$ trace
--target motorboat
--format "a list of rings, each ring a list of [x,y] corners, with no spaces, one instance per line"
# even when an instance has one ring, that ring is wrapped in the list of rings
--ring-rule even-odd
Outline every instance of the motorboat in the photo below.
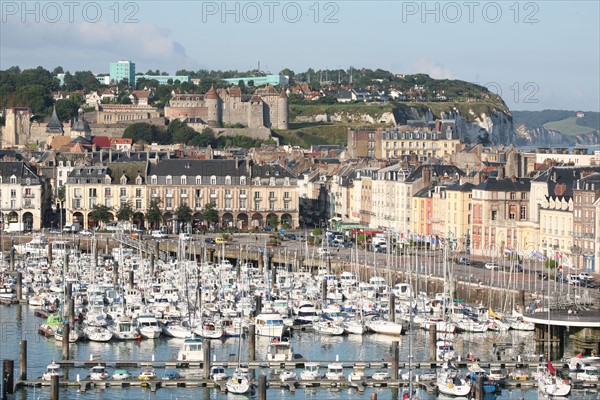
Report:
[[[69,331],[69,343],[75,343],[80,337],[80,333],[78,329],[75,328]],[[54,337],[57,342],[62,342],[63,337],[62,326],[59,326],[56,330],[54,334]]]
[[[205,322],[198,326],[192,331],[196,334],[208,339],[220,339],[224,336],[224,332],[222,328],[213,322]]]
[[[349,382],[357,382],[361,381],[365,378],[365,374],[366,364],[364,363],[356,363],[354,366],[353,370],[351,372],[348,377]]]
[[[181,378],[181,376],[179,372],[173,369],[168,369],[166,370],[165,370],[161,377],[161,380],[166,381],[172,380],[176,380]]]
[[[137,326],[140,332],[141,336],[145,338],[152,339],[158,338],[161,334],[162,330],[155,316],[148,314],[143,314],[145,315],[140,315],[136,318]]]
[[[229,376],[228,375],[224,367],[220,366],[213,366],[210,371],[210,379],[214,381],[220,381],[227,380]]]
[[[45,372],[43,373],[42,378],[44,380],[51,380],[52,376],[59,376],[59,379],[63,377],[64,373],[59,364],[58,364],[54,361],[52,361],[52,363],[48,365]]]
[[[303,371],[301,372],[300,377],[301,380],[315,380],[319,378],[319,363],[313,362],[307,362]]]
[[[128,370],[124,369],[116,369],[113,374],[112,377],[113,380],[124,380],[131,379],[131,375]]]
[[[297,379],[297,375],[295,371],[291,370],[285,370],[281,372],[279,376],[280,380],[283,382],[291,380],[295,380]]]
[[[285,328],[283,319],[279,313],[270,313],[268,314],[262,313],[257,316],[255,320],[256,328],[256,334],[260,336],[277,337],[282,337],[284,333]]]
[[[308,325],[313,323],[319,320],[319,317],[315,308],[313,304],[309,303],[304,303],[298,307],[295,311],[296,315],[294,319],[294,325]]]
[[[177,361],[182,362],[194,362],[203,361],[203,343],[201,339],[189,338],[190,339],[185,339],[178,353],[177,357]]]
[[[342,380],[344,379],[343,368],[342,364],[335,362],[337,363],[332,363],[328,364],[327,368],[327,372],[325,374],[325,378],[329,380]]]
[[[488,378],[494,383],[498,385],[502,385],[506,382],[507,378],[507,374],[503,372],[503,370],[499,367],[490,367],[490,370],[488,374]]]
[[[372,378],[373,380],[378,381],[382,381],[389,380],[390,378],[390,376],[388,372],[386,371],[377,371],[373,373]]]
[[[290,341],[288,340],[282,340],[283,338],[274,338],[269,344],[267,351],[267,361],[276,361],[280,362],[291,361],[293,360],[293,353]]]
[[[99,364],[95,366],[93,366],[90,370],[90,377],[89,375],[90,380],[103,380],[108,379],[110,375],[109,374],[106,370],[106,367],[100,364]]]
[[[231,377],[227,380],[226,384],[227,392],[235,394],[245,394],[250,391],[251,385],[248,375],[247,370],[240,368],[236,368]]]
[[[365,333],[366,331],[366,327],[364,323],[360,321],[352,319],[347,319],[341,323],[340,326],[344,329],[345,333],[352,334],[361,335]]]
[[[138,376],[138,380],[145,381],[152,380],[156,379],[156,374],[153,368],[145,368]]]
[[[178,322],[172,322],[172,321],[163,325],[162,330],[163,334],[166,336],[181,339],[185,339],[192,338],[194,334],[190,328],[186,324]]]
[[[114,339],[121,340],[134,340],[139,339],[142,337],[138,329],[133,324],[131,319],[127,317],[119,317],[114,320],[113,324],[108,327],[109,331],[111,331]]]
[[[333,335],[335,336],[344,334],[344,328],[334,322],[330,321],[320,321],[313,323],[313,328],[315,332],[326,335]]]

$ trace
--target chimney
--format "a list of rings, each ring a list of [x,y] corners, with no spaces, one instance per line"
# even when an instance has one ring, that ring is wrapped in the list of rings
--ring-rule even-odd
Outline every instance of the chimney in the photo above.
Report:
[[[112,162],[112,148],[113,147],[109,148],[109,155],[108,162]]]
[[[99,161],[101,165],[103,162],[103,148],[100,148],[99,153]]]
[[[503,167],[499,167],[497,171],[498,171],[497,178],[498,176],[498,180],[504,179],[505,178],[504,173],[504,169]]]
[[[425,166],[425,164],[422,169],[422,174],[423,184],[424,182],[425,186],[429,186],[429,185],[431,181],[431,171],[429,166]]]
[[[436,120],[435,123],[435,129],[437,132],[441,132],[441,120]]]

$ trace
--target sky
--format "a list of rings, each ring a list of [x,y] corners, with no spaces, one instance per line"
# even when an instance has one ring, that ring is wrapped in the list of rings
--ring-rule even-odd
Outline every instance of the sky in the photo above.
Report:
[[[453,2],[419,1],[140,1],[118,2],[114,1],[30,2],[0,0],[0,70],[18,65],[21,69],[42,66],[50,70],[59,65],[68,71],[89,70],[95,73],[107,73],[110,61],[127,60],[135,61],[137,73],[158,69],[172,74],[181,69],[196,70],[200,69],[247,70],[256,68],[259,62],[262,70],[276,74],[285,67],[300,73],[310,68],[348,69],[352,67],[380,68],[397,73],[426,73],[435,78],[459,79],[478,83],[501,95],[511,110],[565,109],[569,110],[600,111],[600,1],[457,1]]]

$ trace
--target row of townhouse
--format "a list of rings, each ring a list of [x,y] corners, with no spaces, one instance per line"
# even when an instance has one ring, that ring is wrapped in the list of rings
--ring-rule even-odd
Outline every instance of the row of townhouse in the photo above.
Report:
[[[163,225],[169,228],[174,227],[177,209],[184,203],[192,210],[194,223],[198,226],[201,221],[201,211],[208,204],[213,204],[219,214],[219,225],[225,227],[235,227],[243,229],[264,227],[276,216],[281,225],[297,227],[299,223],[298,177],[289,169],[280,165],[261,165],[245,160],[164,159],[134,163],[116,162],[98,166],[76,166],[69,172],[66,184],[66,222],[78,222],[85,227],[93,226],[91,214],[98,203],[111,209],[111,218],[115,218],[117,210],[129,202],[134,210],[133,222],[140,226],[147,227],[147,214],[152,202],[156,202],[162,213]]]
[[[433,165],[422,165],[417,168],[402,168],[400,164],[382,168],[355,165],[342,168],[331,179],[331,191],[334,216],[344,221],[358,223],[370,228],[385,229],[423,238],[446,238],[456,243],[456,249],[486,258],[498,257],[509,252],[517,252],[522,255],[537,255],[556,260],[561,265],[587,271],[598,271],[594,261],[600,257],[600,167],[552,167],[533,178],[506,178],[499,174],[479,182],[473,181],[455,166]]]

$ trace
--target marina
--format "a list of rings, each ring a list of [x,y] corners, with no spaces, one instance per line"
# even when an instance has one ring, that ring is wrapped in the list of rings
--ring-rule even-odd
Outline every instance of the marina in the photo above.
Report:
[[[62,398],[73,392],[84,398],[96,398],[105,392],[115,399],[130,397],[129,391],[137,391],[134,397],[191,398],[200,390],[202,398],[227,398],[235,393],[254,398],[315,397],[336,398],[401,398],[412,388],[415,398],[436,398],[443,395],[477,397],[477,393],[491,390],[495,398],[536,398],[541,385],[536,379],[538,368],[547,364],[547,351],[551,351],[554,368],[568,380],[571,398],[591,399],[598,391],[597,358],[586,356],[588,368],[572,370],[570,357],[587,350],[575,347],[564,332],[551,326],[592,331],[600,326],[594,310],[582,303],[577,318],[563,310],[548,310],[542,295],[536,303],[528,293],[519,301],[519,286],[503,289],[516,299],[509,311],[452,300],[454,288],[425,283],[408,261],[390,269],[357,264],[352,257],[347,268],[323,258],[306,259],[302,264],[270,257],[223,258],[224,246],[190,257],[183,246],[166,262],[153,253],[133,252],[121,244],[106,258],[82,251],[53,260],[44,271],[45,282],[18,267],[19,274],[10,272],[11,263],[20,264],[10,258],[4,266],[5,281],[16,286],[2,309],[2,338],[15,346],[2,346],[2,360],[18,362],[12,385],[16,398],[29,399],[58,392]],[[507,379],[480,388],[473,368],[484,376],[507,375]],[[449,258],[440,253],[442,279],[452,283]],[[460,379],[465,389],[439,390],[445,379]],[[522,314],[526,301],[529,307],[542,306],[542,312]],[[419,290],[429,284],[432,294]]]

